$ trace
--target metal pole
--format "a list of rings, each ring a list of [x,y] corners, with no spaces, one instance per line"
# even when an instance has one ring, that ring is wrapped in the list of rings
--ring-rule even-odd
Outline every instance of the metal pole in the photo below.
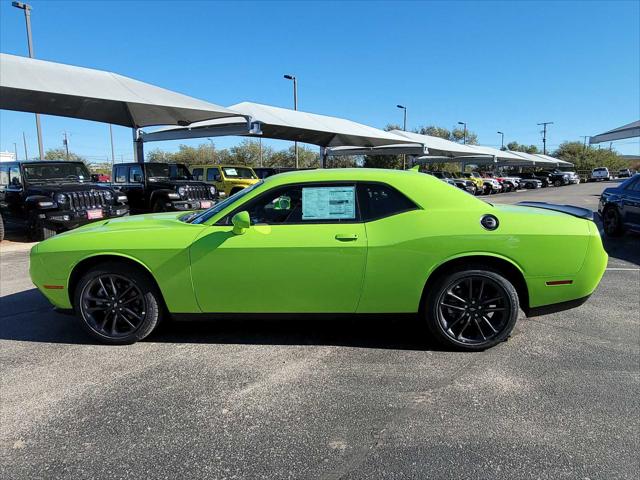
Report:
[[[262,167],[263,167],[263,152],[262,143],[262,139],[260,136],[259,141],[259,166]]]
[[[12,143],[14,144],[15,158],[16,162],[18,159],[17,143],[16,142]]]
[[[297,103],[298,105],[297,96],[297,77],[294,76],[293,79],[294,102],[294,110],[297,111]],[[294,142],[295,156],[295,168],[298,169],[299,167],[299,161],[298,142],[296,141]]]
[[[543,154],[546,155],[546,139],[547,125],[552,124],[554,123],[552,122],[542,122],[537,124],[538,125],[542,125],[543,127]]]
[[[132,128],[134,144],[134,161],[140,163],[144,163],[144,144],[139,134],[139,130],[136,128]]]
[[[67,133],[68,132],[64,131],[64,144],[66,152],[66,160],[69,161],[69,151],[68,142]]]
[[[115,162],[114,144],[113,139],[112,125],[110,123],[109,125],[110,142],[111,148],[111,159],[112,167]]]
[[[31,27],[30,16],[31,6],[28,4],[20,2],[12,2],[12,6],[23,10],[24,12],[26,25],[28,45],[29,57],[34,59],[34,53]],[[42,133],[40,120],[40,116],[37,112],[35,115],[36,120],[36,124],[38,143],[40,161],[44,159],[44,152],[42,138]]]
[[[504,150],[504,133],[500,131],[496,132],[501,135],[501,150]]]
[[[23,133],[23,140],[25,156],[25,161],[28,161],[28,155],[26,137],[24,130]]]

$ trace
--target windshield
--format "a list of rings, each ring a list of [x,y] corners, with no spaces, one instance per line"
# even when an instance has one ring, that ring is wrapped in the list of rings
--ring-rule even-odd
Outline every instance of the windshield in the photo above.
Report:
[[[192,176],[186,167],[181,164],[167,164],[155,163],[146,165],[146,171],[148,179],[159,179],[182,180],[192,180]]]
[[[34,164],[28,164],[24,166],[24,172],[26,180],[30,182],[48,181],[57,180],[69,182],[90,182],[91,178],[90,174],[86,166],[81,163],[55,163]]]
[[[225,177],[229,178],[248,179],[256,179],[257,177],[250,168],[240,167],[222,167],[223,172]]]
[[[189,217],[185,220],[188,223],[199,224],[203,223],[233,203],[245,196],[256,188],[263,184],[262,180],[254,184],[235,193],[224,200],[216,204],[210,208],[193,217]]]

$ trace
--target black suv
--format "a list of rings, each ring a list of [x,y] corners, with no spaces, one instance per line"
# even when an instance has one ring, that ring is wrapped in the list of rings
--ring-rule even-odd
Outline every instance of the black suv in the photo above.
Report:
[[[83,162],[52,161],[29,161],[27,162],[12,162],[0,164],[0,209],[7,220],[25,224],[33,240],[43,240],[56,234],[96,220],[127,215],[129,211],[126,195],[106,185],[92,182],[90,173]]]
[[[154,163],[125,163],[114,165],[112,175],[112,184],[127,195],[132,211],[139,212],[188,211],[208,208],[212,206],[217,196],[215,187],[200,181],[194,181],[186,166],[182,164]]]
[[[540,180],[543,188],[549,187],[551,183],[550,178],[548,173],[544,172],[525,172],[518,174],[518,177],[522,179],[534,179]]]

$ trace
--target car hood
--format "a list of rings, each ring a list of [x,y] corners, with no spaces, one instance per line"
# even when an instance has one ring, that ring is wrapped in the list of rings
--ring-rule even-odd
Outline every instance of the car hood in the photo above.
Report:
[[[95,190],[106,191],[114,191],[109,185],[103,185],[96,183],[54,183],[56,184],[37,185],[29,184],[28,189],[29,193],[34,194],[50,195],[56,193],[74,192]]]

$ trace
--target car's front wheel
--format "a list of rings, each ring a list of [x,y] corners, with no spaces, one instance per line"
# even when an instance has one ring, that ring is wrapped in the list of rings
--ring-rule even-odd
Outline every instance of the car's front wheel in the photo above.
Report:
[[[112,344],[129,344],[141,340],[150,334],[161,320],[163,309],[161,296],[155,284],[146,274],[131,266],[114,262],[93,267],[82,276],[77,285],[74,296],[74,308],[83,328],[92,336],[102,342]]]
[[[503,275],[498,272],[479,267],[452,272],[439,277],[429,288],[425,308],[428,329],[438,342],[446,346],[471,351],[484,350],[504,341],[508,338],[516,323],[519,307],[518,295],[514,287]]]

